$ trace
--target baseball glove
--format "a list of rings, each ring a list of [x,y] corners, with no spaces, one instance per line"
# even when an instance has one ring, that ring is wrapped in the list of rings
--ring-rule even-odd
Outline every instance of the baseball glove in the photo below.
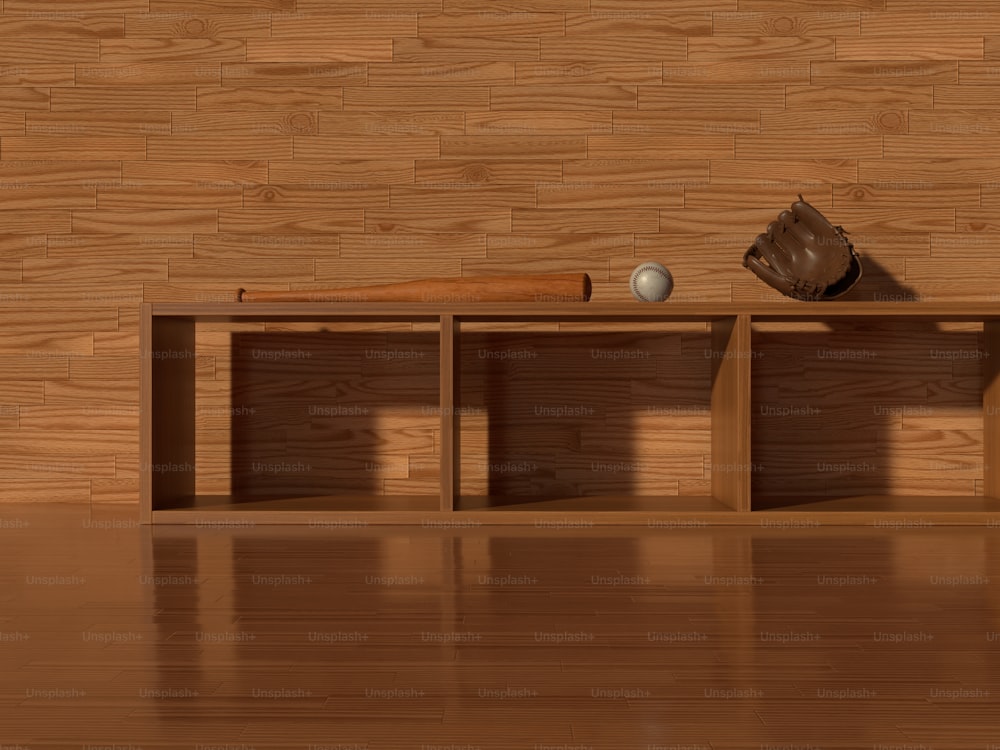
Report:
[[[834,299],[848,293],[857,283],[863,274],[860,259],[842,227],[832,225],[821,212],[806,202],[800,194],[789,210],[782,211],[775,220],[769,224],[765,233],[758,235],[743,257],[743,266],[750,269],[763,281],[787,296],[801,300],[813,301]]]

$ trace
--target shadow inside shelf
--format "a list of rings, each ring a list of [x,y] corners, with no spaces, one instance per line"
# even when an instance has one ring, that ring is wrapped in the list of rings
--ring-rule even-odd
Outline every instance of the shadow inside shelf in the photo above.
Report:
[[[753,333],[751,420],[753,510],[862,510],[893,509],[893,496],[927,496],[975,498],[984,476],[983,364],[983,325],[860,320],[817,324],[793,323],[755,323]]]
[[[240,332],[231,334],[231,388],[229,478],[233,503],[249,503],[268,498],[314,498],[313,505],[328,497],[328,505],[339,508],[353,496],[359,510],[374,498],[426,496],[438,506],[440,458],[439,333],[384,329],[391,323],[374,330]]]
[[[711,375],[710,338],[704,324],[661,324],[656,330],[620,325],[599,330],[463,330],[460,339],[457,409],[460,477],[457,510],[525,507],[534,510],[617,509],[627,507],[635,496],[654,496],[664,503],[681,495],[711,495],[706,473],[711,451]]]

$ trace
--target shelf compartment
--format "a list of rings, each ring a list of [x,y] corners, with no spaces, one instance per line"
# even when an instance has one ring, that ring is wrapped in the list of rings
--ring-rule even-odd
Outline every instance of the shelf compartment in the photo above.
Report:
[[[203,321],[195,317],[150,316],[144,336],[148,342],[143,397],[155,416],[143,430],[143,518],[196,508],[235,507],[244,512],[276,502],[303,502],[317,509],[342,510],[384,509],[441,510],[441,338],[438,321],[379,320],[261,321]]]
[[[455,465],[458,473],[456,510],[523,510],[560,512],[572,507],[597,511],[674,509],[684,505],[681,496],[704,497],[695,504],[699,512],[714,507],[730,509],[736,505],[713,500],[713,421],[720,419],[712,400],[737,389],[736,380],[725,380],[713,397],[713,376],[721,364],[738,358],[713,357],[713,332],[722,327],[727,346],[735,323],[730,320],[677,323],[672,321],[552,320],[541,322],[458,320],[460,334],[456,354]],[[728,455],[725,443],[719,455]]]
[[[984,395],[984,361],[988,360],[981,323],[898,320],[839,320],[822,322],[787,321],[752,324],[754,354],[752,381],[752,509],[761,510],[807,509],[818,512],[868,509],[873,512],[901,512],[908,502],[921,507],[921,497],[937,496],[937,510],[965,511],[989,507],[976,497],[982,495],[986,470]]]

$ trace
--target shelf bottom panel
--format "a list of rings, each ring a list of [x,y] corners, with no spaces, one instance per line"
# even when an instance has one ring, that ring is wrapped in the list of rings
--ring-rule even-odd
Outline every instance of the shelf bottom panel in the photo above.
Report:
[[[736,512],[710,496],[606,496],[551,499],[467,496],[456,498],[456,511],[439,511],[439,497],[430,495],[398,496],[344,495],[242,500],[228,495],[198,495],[152,510],[153,524],[191,524],[211,526],[298,524],[332,528],[377,525],[411,525],[441,528],[488,525],[533,525],[539,528],[572,528],[609,525],[685,528],[725,525],[760,526],[766,528],[806,528],[825,525],[850,525],[895,528],[916,528],[938,525],[984,525],[1000,529],[1000,499],[989,497],[939,497],[863,496],[805,501],[788,498],[754,501],[754,512]]]
[[[403,495],[393,496],[358,494],[339,494],[335,495],[318,495],[294,497],[248,498],[229,495],[198,495],[182,498],[158,505],[153,511],[167,513],[196,511],[208,514],[234,512],[258,513],[273,512],[352,512],[356,511],[381,512],[415,511],[424,513],[431,512],[440,512],[440,497],[436,495]]]
[[[975,496],[905,496],[883,495],[858,495],[833,498],[814,498],[788,497],[754,498],[751,503],[754,514],[761,512],[788,513],[842,513],[855,512],[878,513],[1000,513],[1000,500],[991,497]]]
[[[478,511],[502,514],[519,511],[562,513],[592,512],[601,513],[607,512],[654,513],[670,512],[689,513],[708,513],[735,512],[712,496],[647,496],[625,495],[601,495],[594,496],[555,497],[551,498],[535,496],[460,496],[455,499],[455,512]]]

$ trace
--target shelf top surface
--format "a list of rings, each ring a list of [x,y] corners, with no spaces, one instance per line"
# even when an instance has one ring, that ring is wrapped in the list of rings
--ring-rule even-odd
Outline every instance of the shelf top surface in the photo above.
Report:
[[[858,318],[902,319],[934,321],[967,321],[1000,320],[1000,302],[802,302],[789,300],[785,302],[751,303],[703,303],[579,302],[557,303],[517,302],[493,303],[358,303],[260,303],[233,302],[219,303],[143,303],[144,314],[154,317],[182,317],[208,321],[237,320],[327,320],[341,318],[362,318],[392,320],[434,320],[447,316],[468,320],[644,320],[707,321],[746,315],[756,321],[815,321]]]

